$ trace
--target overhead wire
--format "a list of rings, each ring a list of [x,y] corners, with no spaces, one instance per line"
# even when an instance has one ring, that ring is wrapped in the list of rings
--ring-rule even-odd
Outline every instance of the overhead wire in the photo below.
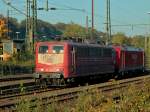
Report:
[[[51,5],[59,6],[62,7],[60,6],[67,8],[73,9],[77,9],[78,8],[70,7],[70,6],[58,3],[57,4],[51,1],[51,2],[48,3]],[[94,12],[95,17],[102,18],[103,18],[105,17],[99,14],[95,13]],[[112,20],[122,24],[123,23],[125,22],[122,22],[114,18],[110,19]],[[88,11],[84,9],[84,12],[88,14],[89,15],[91,15],[91,12]]]
[[[126,23],[112,17],[111,18],[112,23],[114,21],[121,24],[116,25],[111,25],[114,27],[126,27],[124,26],[129,27],[130,27],[131,30],[132,27],[138,26],[139,28],[139,25],[147,25],[145,24],[132,24]],[[74,8],[66,5],[60,4],[57,3],[57,4],[50,2],[48,3],[51,5],[60,6],[68,8],[74,9]],[[98,18],[103,18],[105,17],[99,14],[95,13],[95,17]],[[84,9],[85,10],[85,14],[86,12],[88,15],[92,15],[90,14],[92,13]],[[130,28],[127,28],[125,29],[129,29]],[[103,25],[105,24],[104,22]],[[99,23],[99,22],[98,21],[98,23]]]
[[[62,4],[58,3],[57,4],[52,2],[49,2],[49,4],[61,7],[63,8],[59,8],[57,9],[64,10],[74,10],[86,13],[86,14],[91,15],[91,12],[87,11],[88,10],[76,8]],[[4,3],[15,10],[21,14],[25,15],[26,16],[27,16],[26,13],[25,13],[11,4],[11,3],[5,1],[7,0],[3,0]],[[134,25],[135,28],[135,26],[144,25],[150,25],[148,24],[119,24],[121,25],[117,24],[119,25],[111,25],[114,27],[128,27],[126,26],[130,27]],[[95,17],[98,18],[103,18],[105,17],[99,14],[95,13]],[[115,21],[118,23],[125,23],[123,22],[122,22],[116,19],[113,18],[110,20]]]
[[[65,7],[65,8],[57,8],[61,10],[76,10],[77,11],[83,12],[89,15],[91,14],[91,12],[89,12],[86,10],[85,9],[79,9],[79,8],[70,7],[71,7],[63,4],[59,4],[59,3],[56,4],[52,2],[49,2],[49,4],[56,5],[56,6]],[[3,0],[3,1],[5,4],[17,11],[21,14],[25,15],[25,16],[28,16],[26,15],[27,14],[20,10],[20,9],[17,8],[14,6],[11,3],[8,2],[6,2],[6,0]],[[97,18],[104,18],[104,16],[101,15],[96,13],[95,13],[95,17],[97,17]],[[119,20],[113,18],[111,20],[118,22],[118,23],[124,23],[119,21]],[[65,8],[67,8],[65,9]]]
[[[15,10],[21,14],[25,16],[27,16],[26,13],[25,13],[14,6],[9,2],[7,2],[4,0],[2,1],[8,6]]]

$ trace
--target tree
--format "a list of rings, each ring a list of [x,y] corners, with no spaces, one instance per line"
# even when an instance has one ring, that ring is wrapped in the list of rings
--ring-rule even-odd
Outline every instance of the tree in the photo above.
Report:
[[[6,19],[2,18],[0,18],[0,40],[4,39],[8,39],[7,34],[8,31],[6,23]]]
[[[144,48],[144,43],[145,39],[144,41],[145,37],[144,36],[138,35],[136,36],[134,36],[131,40],[131,45],[136,46],[134,47]]]
[[[38,19],[37,22],[36,36],[34,37],[36,37],[35,40],[38,41],[48,41],[53,39],[58,35],[62,35],[62,32],[58,29],[54,26],[56,25],[51,24],[48,22],[46,22],[42,20]],[[21,21],[21,22],[19,26],[20,31],[23,37],[25,37],[25,33],[26,27],[25,29],[26,25],[26,20],[25,20]]]
[[[20,32],[19,25],[20,25],[17,20],[16,18],[11,18],[10,16],[9,20],[8,25],[9,23],[9,28],[10,32],[9,35],[10,39],[12,39],[16,38],[16,32]],[[20,37],[20,36],[19,35],[19,37]]]
[[[55,25],[48,23],[50,22],[41,21],[43,20],[38,20],[37,23],[37,39],[43,41],[50,40],[54,38],[58,35],[62,35],[62,32],[55,27]]]
[[[113,35],[112,39],[112,43],[115,44],[124,45],[122,44],[130,45],[129,39],[127,37],[124,33],[118,32],[120,33],[118,33],[114,35]]]
[[[93,29],[93,33],[92,31],[92,28],[89,28],[88,30],[87,39],[90,39],[92,35],[94,40],[99,40],[104,41],[104,33],[101,32],[96,30],[97,29]]]
[[[76,38],[82,38],[82,39],[86,37],[86,35],[85,28],[84,28],[81,26],[77,24],[71,23],[72,24],[68,24],[65,29],[63,35],[63,36],[69,38],[67,37]]]
[[[66,28],[67,24],[63,23],[59,23],[55,24],[56,29],[60,30],[61,32],[65,32],[64,31]]]

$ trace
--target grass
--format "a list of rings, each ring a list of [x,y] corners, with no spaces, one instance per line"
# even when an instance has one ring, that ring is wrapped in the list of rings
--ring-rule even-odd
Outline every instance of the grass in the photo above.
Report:
[[[145,83],[144,86],[141,86],[140,89],[133,85],[127,86],[129,87],[120,91],[117,90],[111,94],[119,97],[114,98],[106,97],[104,94],[97,90],[87,91],[80,93],[78,98],[73,100],[74,101],[64,102],[63,104],[56,102],[46,105],[42,105],[42,100],[37,100],[34,102],[35,108],[29,108],[34,104],[28,101],[30,100],[25,99],[21,99],[20,103],[16,106],[16,108],[17,112],[150,112],[150,85],[149,83]]]
[[[25,61],[14,61],[16,62],[12,61],[4,62],[0,62],[0,76],[9,75],[13,75],[17,73],[31,73],[34,67],[34,61],[32,60],[29,60]]]
[[[24,52],[22,53],[14,54],[13,57],[12,57],[7,61],[0,61],[0,76],[5,75],[11,75],[16,74],[15,72],[23,73],[26,72],[24,73],[28,72],[26,73],[30,72],[28,73],[32,72],[33,69],[35,65],[35,58],[33,54],[29,52]]]

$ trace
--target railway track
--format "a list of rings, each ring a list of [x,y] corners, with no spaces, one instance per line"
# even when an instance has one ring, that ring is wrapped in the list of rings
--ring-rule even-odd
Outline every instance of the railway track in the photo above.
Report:
[[[1,96],[6,95],[4,96],[8,95],[17,94],[21,92],[23,88],[25,91],[30,91],[37,90],[37,86],[35,85],[35,81],[32,76],[32,74],[22,74],[20,75],[12,75],[0,77],[0,94]]]
[[[24,93],[11,95],[7,96],[9,95],[1,97],[0,98],[0,112],[2,108],[2,111],[6,109],[7,107],[7,109],[10,108],[9,112],[10,111],[13,110],[14,107],[13,106],[18,103],[20,98],[28,98],[26,99],[31,98],[29,99],[33,100],[37,97],[34,96],[40,97],[36,95],[40,95],[42,92],[43,94],[46,93],[53,91],[60,90],[60,88],[48,88],[46,89],[38,89],[34,91],[31,91]]]
[[[118,81],[113,82],[109,82],[98,84],[88,86],[78,87],[62,89],[49,89],[38,91],[34,91],[30,93],[26,94],[18,95],[10,97],[7,97],[0,99],[0,108],[3,109],[8,108],[12,109],[12,107],[18,103],[20,98],[30,99],[32,101],[39,98],[43,100],[41,101],[45,103],[43,104],[48,104],[54,101],[55,98],[55,101],[63,101],[73,99],[79,96],[77,95],[81,92],[90,90],[95,89],[99,90],[105,94],[112,96],[113,91],[117,90],[121,90],[126,88],[129,86],[127,85],[133,84],[137,86],[142,86],[145,82],[149,82],[150,81],[150,77],[149,75],[147,76],[143,76],[134,78],[126,79]]]
[[[11,81],[18,80],[31,79],[33,78],[33,75],[31,74],[18,74],[20,75],[15,75],[1,76],[0,78],[0,82],[5,82],[8,81],[6,82]]]
[[[16,90],[15,89],[16,93],[13,91],[13,94],[11,94],[12,92],[11,90],[9,95],[7,90],[7,94],[3,93],[0,97],[0,101],[1,99],[10,98],[21,96],[30,95],[32,95],[33,94],[45,92],[55,90],[62,89],[65,87],[58,87],[56,88],[55,86],[55,88],[51,86],[47,86],[46,88],[43,88],[39,85],[31,85],[33,86],[28,86],[23,89],[25,90],[20,91],[20,88],[15,88]]]
[[[31,90],[33,90],[33,85],[35,86],[35,81],[32,76],[32,74],[21,74],[19,75],[11,75],[0,77],[0,98],[4,96],[7,96],[17,94],[19,93],[24,89],[28,91]],[[35,90],[37,88],[35,87],[34,87]]]

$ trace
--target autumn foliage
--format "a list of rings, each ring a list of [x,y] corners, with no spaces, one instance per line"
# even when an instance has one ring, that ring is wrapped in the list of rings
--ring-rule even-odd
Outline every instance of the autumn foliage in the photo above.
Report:
[[[8,30],[7,28],[6,19],[2,18],[0,18],[0,39],[6,39],[7,38],[7,34]]]

